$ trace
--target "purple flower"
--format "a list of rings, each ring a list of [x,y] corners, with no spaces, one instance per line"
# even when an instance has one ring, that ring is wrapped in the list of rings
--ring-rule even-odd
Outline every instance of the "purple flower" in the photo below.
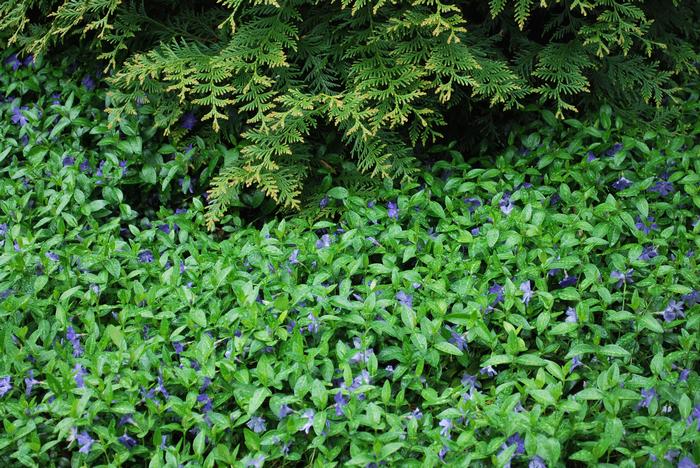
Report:
[[[73,357],[80,357],[83,352],[80,342],[80,338],[75,332],[72,326],[68,326],[66,332],[66,337],[72,345],[73,349]]]
[[[470,232],[472,236],[476,237],[477,236],[478,236],[480,232],[480,228],[478,227],[474,227],[476,228],[472,228]]]
[[[289,263],[292,264],[297,264],[299,263],[298,259],[299,249],[295,249],[292,253],[289,258]]]
[[[505,192],[499,203],[500,210],[506,215],[509,215],[512,211],[514,207],[514,205],[510,199],[511,194],[509,192]]]
[[[692,459],[688,457],[684,457],[684,458],[680,460],[677,466],[677,468],[697,468],[698,466]]]
[[[638,402],[637,409],[642,408],[648,408],[653,400],[657,395],[657,394],[654,388],[648,389],[641,389],[641,393],[642,401]]]
[[[282,404],[278,413],[278,417],[279,419],[283,419],[288,415],[294,411],[286,404]]]
[[[671,300],[663,312],[663,317],[666,322],[670,322],[674,320],[678,317],[685,317],[683,312],[684,308],[684,303]]]
[[[440,428],[441,426],[440,434],[445,437],[449,439],[451,438],[450,432],[454,425],[453,421],[450,419],[442,419],[439,423]]]
[[[90,169],[90,165],[88,161],[89,160],[85,160],[80,164],[79,169],[83,172],[88,172]]]
[[[257,433],[264,432],[266,429],[265,418],[257,416],[252,416],[246,425],[254,432]]]
[[[409,308],[412,308],[412,296],[408,294],[403,291],[399,291],[396,295],[396,299],[400,302],[399,303]]]
[[[316,243],[316,248],[319,249],[330,247],[331,243],[331,238],[328,234],[324,234]]]
[[[184,351],[184,346],[182,343],[178,342],[173,342],[172,344],[174,348],[176,354],[178,355]]]
[[[422,411],[417,407],[410,413],[408,417],[411,418],[418,420],[422,419],[423,415]]]
[[[10,65],[11,65],[13,71],[17,71],[21,65],[21,61],[18,59],[17,54],[13,54],[5,60],[5,64]]]
[[[449,449],[447,446],[443,446],[440,450],[438,454],[439,457],[442,462],[445,462],[444,458],[449,451]]]
[[[388,212],[388,216],[393,219],[398,220],[399,218],[399,211],[396,203],[392,202],[388,202],[387,206]]]
[[[575,285],[577,281],[577,276],[575,275],[571,275],[565,274],[565,277],[560,281],[559,282],[559,286],[563,288],[564,287]]]
[[[51,94],[52,101],[52,105],[60,105],[61,103],[59,97],[60,99],[61,93],[59,92],[55,92]]]
[[[28,120],[26,116],[21,112],[24,110],[28,110],[28,106],[23,106],[19,107],[12,107],[12,115],[11,119],[13,123],[20,125],[18,126],[23,126],[27,124]]]
[[[631,186],[632,182],[627,179],[623,176],[612,184],[612,186],[615,190],[620,191],[625,189]]]
[[[80,447],[78,452],[88,454],[91,448],[94,443],[94,441],[89,434],[85,431],[84,431],[77,435],[77,440]]]
[[[547,468],[547,466],[543,458],[542,458],[538,455],[537,455],[528,463],[528,468]]]
[[[625,273],[617,271],[616,270],[611,272],[611,278],[618,280],[616,287],[619,288],[624,284],[630,284],[634,282],[632,278],[633,269],[628,269]]]
[[[195,115],[191,112],[184,114],[184,115],[181,122],[181,127],[188,130],[192,130],[196,124],[197,123],[197,119]]]
[[[319,322],[317,318],[311,313],[310,313],[307,318],[311,321],[307,328],[309,332],[314,334],[319,332]]]
[[[496,294],[497,297],[495,299],[492,305],[496,305],[504,300],[504,287],[496,283],[494,283],[489,289],[489,294]]]
[[[326,208],[328,206],[329,200],[328,196],[324,196],[321,200],[319,204],[319,207],[322,209]]]
[[[250,460],[246,462],[245,467],[248,468],[261,468],[265,459],[265,455],[260,455],[257,457],[253,458]]]
[[[649,245],[644,247],[642,252],[639,257],[639,260],[647,261],[652,259],[659,255],[658,254],[654,246],[653,245]]]
[[[679,375],[678,382],[687,382],[690,372],[690,371],[691,370],[686,368],[681,371]]]
[[[12,388],[11,381],[11,377],[9,376],[2,376],[4,377],[0,377],[0,397],[2,397],[8,393]]]
[[[31,54],[24,58],[23,63],[24,66],[28,67],[34,64],[34,56]]]
[[[615,143],[612,148],[611,148],[606,151],[606,155],[609,156],[613,156],[620,152],[623,148],[623,144],[619,143]]]
[[[6,235],[8,228],[8,227],[7,223],[1,223],[0,226],[0,236],[4,237]]]
[[[122,161],[119,162],[119,167],[122,168],[122,176],[127,174],[127,161],[122,160]]]
[[[700,290],[695,290],[690,293],[686,295],[681,296],[681,298],[686,305],[686,306],[691,307],[696,304],[700,303]]]
[[[38,384],[41,382],[35,379],[34,378],[34,374],[33,370],[29,370],[28,374],[30,375],[24,379],[25,385],[25,394],[27,398],[28,398],[31,393],[33,386]]]
[[[465,373],[462,378],[461,381],[462,385],[469,388],[476,388],[480,387],[477,376],[472,375]]]
[[[521,283],[519,287],[520,291],[524,292],[523,293],[523,296],[521,300],[525,305],[528,305],[534,294],[531,289],[531,284],[530,279],[526,281]]]
[[[75,158],[74,158],[70,156],[66,156],[62,161],[62,163],[64,167],[73,166],[75,162]]]
[[[579,356],[574,356],[572,359],[571,363],[570,372],[572,372],[578,367],[583,365],[582,361],[581,361]]]
[[[45,255],[48,259],[54,262],[60,261],[58,260],[60,259],[59,257],[56,253],[48,251]]]
[[[597,159],[593,151],[588,151],[586,155],[586,158],[587,162],[591,162]]]
[[[660,196],[665,197],[674,192],[674,187],[672,183],[664,180],[660,180],[662,181],[658,181],[651,187],[647,190],[654,192],[657,192]]]
[[[169,234],[171,231],[171,229],[169,225],[167,224],[163,224],[158,227],[159,230],[166,234]]]
[[[151,263],[154,261],[154,257],[152,252],[151,251],[146,249],[147,250],[142,250],[138,255],[138,259],[140,263]]]
[[[137,445],[137,441],[126,433],[123,434],[123,435],[118,438],[118,441],[124,445],[127,449],[130,449]]]
[[[525,451],[524,443],[524,439],[517,432],[512,435],[506,440],[506,446],[510,446],[516,443],[517,447],[514,455],[522,455]]]
[[[308,435],[309,431],[313,425],[315,416],[315,412],[311,409],[306,409],[302,415],[302,418],[304,418],[307,420],[304,424],[299,430],[303,430]]]
[[[489,377],[493,377],[497,375],[497,371],[491,366],[486,366],[480,370],[480,373],[483,375],[488,375]]]
[[[446,326],[445,328],[450,332],[451,336],[447,341],[452,344],[460,350],[465,351],[468,347],[467,343],[463,335],[456,332],[450,327]]]
[[[640,216],[637,216],[635,225],[637,229],[645,233],[645,234],[649,234],[653,230],[658,230],[658,225],[654,222],[655,218],[651,216],[648,216],[646,221],[642,220]]]
[[[464,202],[469,205],[467,210],[471,213],[475,213],[473,212],[482,204],[480,200],[476,198],[467,198],[463,200],[465,201]]]
[[[167,390],[164,385],[163,377],[159,370],[159,374],[157,378],[157,385],[156,390],[163,395],[163,396],[166,400],[169,398],[169,394]]]
[[[79,363],[76,363],[73,369],[75,373],[74,378],[77,388],[84,388],[85,385],[84,380],[84,376],[88,374],[87,373]]]
[[[573,307],[568,307],[565,312],[566,315],[565,322],[573,323],[577,323],[578,321],[578,317],[576,311]]]
[[[95,89],[95,83],[91,76],[89,75],[85,75],[81,83],[88,91],[91,91]]]
[[[213,402],[212,400],[207,393],[203,392],[202,392],[198,395],[197,400],[197,402],[201,404],[202,404],[202,410],[206,413],[212,411],[213,407]]]
[[[337,416],[341,416],[344,415],[344,408],[348,403],[348,401],[339,390],[335,395],[334,397],[335,405],[335,412]]]

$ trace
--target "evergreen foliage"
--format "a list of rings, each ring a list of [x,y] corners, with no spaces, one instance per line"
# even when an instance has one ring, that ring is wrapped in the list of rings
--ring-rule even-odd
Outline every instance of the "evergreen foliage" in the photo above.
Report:
[[[679,81],[697,70],[700,8],[695,0],[496,0],[484,1],[394,0],[339,0],[323,2],[307,0],[220,0],[216,2],[153,0],[0,0],[0,33],[9,44],[17,44],[34,53],[43,53],[72,36],[96,50],[111,76],[110,110],[112,123],[136,113],[138,103],[146,103],[153,113],[153,124],[178,138],[186,134],[179,122],[192,109],[217,132],[229,124],[243,129],[245,144],[237,161],[224,167],[213,181],[208,218],[212,227],[242,187],[256,186],[285,208],[298,209],[305,181],[317,161],[312,150],[317,129],[336,129],[345,146],[346,159],[353,159],[362,173],[405,180],[416,172],[415,149],[440,138],[447,123],[446,112],[455,107],[470,108],[483,102],[501,109],[516,109],[533,100],[552,105],[558,118],[572,115],[588,103],[599,105],[599,95],[611,97],[614,106],[639,108],[640,104],[658,106],[672,101]]]

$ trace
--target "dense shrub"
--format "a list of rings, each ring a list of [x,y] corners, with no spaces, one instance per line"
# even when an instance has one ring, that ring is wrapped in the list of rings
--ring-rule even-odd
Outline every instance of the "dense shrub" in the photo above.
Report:
[[[271,221],[262,228],[227,229],[230,237],[218,242],[206,233],[202,196],[195,195],[179,208],[139,206],[142,197],[127,192],[149,187],[138,162],[128,159],[135,136],[106,129],[96,94],[50,70],[21,70],[1,84],[15,96],[0,103],[0,243],[0,292],[0,460],[6,465],[257,466],[282,464],[372,466],[494,465],[569,466],[576,462],[622,466],[700,460],[700,300],[697,253],[700,249],[700,127],[670,139],[651,133],[640,138],[606,107],[593,121],[557,122],[552,113],[511,135],[512,147],[493,159],[493,167],[473,168],[456,153],[399,190],[386,189],[377,201],[350,196],[341,186],[331,189],[321,203],[342,208],[339,222]],[[685,103],[691,122],[700,107],[695,93]],[[156,151],[160,143],[144,138],[143,151]]]
[[[228,119],[234,129],[244,126],[246,143],[238,158],[222,169],[213,186],[209,220],[217,221],[241,187],[254,185],[285,207],[297,207],[310,169],[319,165],[318,144],[335,131],[343,138],[342,159],[354,159],[359,169],[372,175],[404,180],[416,172],[414,147],[438,139],[447,121],[447,109],[466,109],[484,102],[507,109],[534,100],[553,105],[558,115],[570,114],[587,102],[596,104],[600,97],[637,110],[642,101],[658,105],[670,99],[682,75],[696,72],[699,7],[695,0],[624,1],[620,0],[551,1],[508,0],[439,2],[426,0],[256,1],[108,0],[5,0],[0,2],[0,30],[9,41],[43,54],[72,37],[82,38],[115,74],[111,77],[110,112],[115,121],[135,112],[138,103],[149,102],[156,126],[176,130],[175,136],[198,125],[198,119],[210,121],[216,130]],[[459,111],[447,131],[452,135],[462,130],[466,116]]]

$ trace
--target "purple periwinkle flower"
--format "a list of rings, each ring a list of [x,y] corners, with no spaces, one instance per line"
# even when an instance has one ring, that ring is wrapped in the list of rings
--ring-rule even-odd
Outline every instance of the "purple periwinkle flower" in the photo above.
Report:
[[[262,468],[265,459],[265,455],[260,455],[254,458],[253,458],[246,462],[245,467],[248,468]]]
[[[257,433],[264,432],[266,429],[265,418],[257,416],[252,416],[246,425],[254,432]]]
[[[310,333],[314,334],[318,333],[319,329],[319,322],[317,318],[311,313],[310,313],[307,318],[311,321],[310,322],[307,328]]]
[[[497,371],[491,366],[487,366],[479,370],[482,375],[488,375],[489,377],[493,377],[497,375]]]
[[[512,202],[510,198],[511,194],[509,192],[505,192],[503,196],[499,202],[500,211],[506,215],[509,215],[512,211],[514,207],[514,205]]]
[[[95,89],[95,83],[91,76],[89,75],[85,75],[81,83],[88,91],[91,91]]]
[[[468,347],[467,343],[463,335],[454,331],[451,327],[447,326],[445,328],[449,331],[451,335],[447,342],[452,344],[456,347],[461,351],[465,351]]]
[[[563,288],[563,287],[567,287],[575,285],[577,281],[577,276],[575,275],[571,275],[565,274],[565,277],[560,281],[559,282],[559,286]]]
[[[690,372],[690,371],[691,370],[686,368],[681,371],[679,375],[678,382],[687,382]]]
[[[326,234],[324,234],[316,243],[316,248],[319,249],[330,247],[331,243],[331,239],[330,235]]]
[[[80,357],[83,352],[80,342],[80,338],[75,332],[74,328],[72,326],[68,326],[66,332],[66,337],[71,344],[73,348],[73,357]]]
[[[13,71],[17,71],[20,67],[22,63],[19,59],[16,53],[11,55],[5,61],[5,65],[9,65],[12,67]]]
[[[473,214],[475,210],[482,205],[481,201],[479,199],[475,198],[468,198],[464,199],[464,201],[468,206],[468,211]]]
[[[496,297],[492,305],[496,305],[504,300],[504,287],[496,283],[494,283],[489,289],[489,294],[496,294]]]
[[[438,454],[439,458],[442,462],[445,462],[444,458],[449,451],[449,449],[447,446],[443,446],[440,450]]]
[[[142,250],[138,255],[138,261],[141,263],[151,263],[154,261],[154,257],[152,252],[150,251],[152,250],[145,249],[147,250]]]
[[[28,122],[28,118],[21,112],[24,110],[28,110],[28,106],[23,106],[19,107],[12,107],[12,116],[11,118],[12,122],[20,126],[25,126]]]
[[[658,254],[658,253],[653,245],[649,245],[644,247],[642,252],[639,257],[639,260],[647,261],[652,259],[659,255]]]
[[[565,317],[565,322],[576,323],[578,322],[578,317],[576,311],[573,307],[568,307],[565,312],[566,318]]]
[[[60,99],[61,93],[59,92],[55,92],[51,94],[52,101],[52,105],[60,105],[61,103]]]
[[[480,229],[479,227],[475,227],[470,230],[471,235],[475,237],[479,235],[480,231]]]
[[[606,155],[609,156],[613,156],[620,152],[624,147],[623,144],[619,143],[615,143],[612,148],[611,148],[606,151]]]
[[[618,289],[624,284],[629,284],[633,283],[632,275],[634,271],[633,269],[629,269],[624,273],[616,270],[612,271],[610,275],[612,279],[618,280],[616,286]]]
[[[75,162],[75,158],[71,157],[72,156],[68,156],[64,158],[63,157],[62,163],[64,167],[66,167],[73,166]]]
[[[60,258],[59,257],[56,253],[48,251],[45,255],[48,259],[54,262],[58,262]]]
[[[341,391],[339,391],[335,394],[334,398],[335,404],[335,410],[336,416],[340,416],[344,415],[344,408],[348,403],[348,401],[344,396]]]
[[[523,296],[521,300],[525,305],[528,305],[534,294],[532,290],[531,289],[531,284],[530,279],[526,281],[522,282],[519,287],[520,291],[524,292],[523,293]]]
[[[302,427],[299,429],[302,430],[308,435],[309,431],[313,426],[315,416],[315,412],[311,409],[306,409],[302,415],[303,416],[301,417],[306,419],[306,421]]]
[[[295,249],[291,254],[289,258],[289,263],[292,264],[297,264],[299,263],[298,258],[299,253],[299,249]]]
[[[412,308],[412,301],[413,299],[411,295],[404,292],[404,291],[400,291],[396,294],[396,298],[399,303],[409,308]]]
[[[122,444],[128,449],[130,449],[136,446],[137,445],[137,441],[126,433],[125,433],[117,439]]]
[[[184,115],[181,122],[181,127],[188,130],[192,130],[196,124],[197,120],[196,116],[193,113],[189,112],[185,114]]]
[[[451,438],[450,430],[454,427],[454,422],[450,419],[442,419],[439,423],[440,428],[441,426],[440,434],[445,437],[449,439]]]
[[[74,378],[77,388],[84,388],[85,385],[84,380],[84,376],[88,374],[87,373],[79,363],[76,363],[73,369],[74,373],[75,373]]]
[[[612,186],[615,190],[620,191],[625,189],[631,186],[632,182],[623,176],[613,183]]]
[[[528,468],[547,468],[547,466],[543,458],[542,458],[538,455],[537,455],[528,463]]]
[[[286,404],[282,404],[278,413],[278,417],[279,419],[283,419],[291,413],[294,411]]]
[[[393,202],[388,202],[387,206],[388,212],[388,216],[393,219],[398,220],[399,218],[399,212],[397,204]]]
[[[516,443],[517,447],[514,455],[522,455],[525,451],[524,443],[524,439],[517,432],[512,435],[506,440],[506,446],[510,446]]]
[[[5,395],[13,388],[11,384],[11,377],[9,376],[2,376],[4,377],[0,377],[0,397],[3,397]]]
[[[461,381],[462,385],[463,385],[468,388],[476,388],[480,387],[477,376],[472,375],[465,373],[462,378]]]
[[[660,196],[665,197],[673,193],[674,191],[674,187],[672,183],[665,180],[661,180],[656,182],[653,186],[647,190],[658,193]]]
[[[642,408],[648,408],[655,397],[657,397],[657,394],[654,388],[648,389],[641,389],[641,393],[642,401],[638,402],[637,409]]]
[[[178,355],[184,351],[184,345],[180,342],[173,342],[172,344],[176,354]]]
[[[571,363],[570,372],[572,372],[578,367],[582,366],[583,364],[579,356],[574,356],[572,359]]]
[[[34,378],[34,374],[33,370],[29,370],[28,373],[28,377],[24,378],[25,386],[25,394],[27,398],[30,396],[32,389],[34,385],[40,384],[40,381],[39,381]]]
[[[691,307],[696,304],[700,303],[700,290],[695,290],[690,293],[682,296],[681,297],[681,298],[686,305],[686,306]]]
[[[591,162],[597,159],[594,152],[592,151],[588,151],[586,154],[586,158],[587,162]]]
[[[688,457],[684,457],[684,458],[680,460],[677,466],[677,468],[698,468],[698,465],[694,463],[692,459]]]
[[[642,220],[640,216],[637,216],[635,225],[637,229],[647,234],[654,230],[654,231],[658,230],[658,226],[655,222],[655,218],[649,215],[646,220]]]
[[[674,320],[679,317],[684,317],[684,305],[682,302],[678,302],[671,299],[666,307],[663,312],[663,317],[666,322],[670,322]]]
[[[85,431],[84,431],[77,435],[77,439],[79,447],[79,452],[87,454],[90,451],[91,447],[94,443],[94,441],[89,434]]]
[[[327,207],[329,203],[329,199],[328,196],[324,196],[320,201],[319,206],[322,210],[323,209]]]

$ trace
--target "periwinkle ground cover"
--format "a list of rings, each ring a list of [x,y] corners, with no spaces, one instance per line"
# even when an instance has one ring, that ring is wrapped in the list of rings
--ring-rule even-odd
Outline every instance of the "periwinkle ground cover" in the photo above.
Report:
[[[485,167],[473,167],[454,154],[399,190],[388,188],[373,200],[361,199],[336,186],[323,203],[343,206],[337,221],[272,220],[260,228],[230,228],[226,239],[215,239],[204,230],[204,198],[175,182],[191,175],[182,149],[163,166],[178,205],[138,210],[132,186],[145,187],[153,175],[140,153],[155,155],[162,149],[154,140],[138,138],[136,123],[112,131],[103,124],[98,83],[66,78],[39,63],[4,67],[1,81],[6,98],[0,105],[0,243],[0,352],[0,461],[8,465],[276,466],[280,465],[417,466],[568,466],[574,463],[692,467],[700,458],[699,291],[700,213],[700,150],[695,129],[679,136],[639,135],[605,109],[591,122],[556,122],[549,115],[512,135],[510,147]],[[697,94],[688,95],[688,115],[698,112]]]

